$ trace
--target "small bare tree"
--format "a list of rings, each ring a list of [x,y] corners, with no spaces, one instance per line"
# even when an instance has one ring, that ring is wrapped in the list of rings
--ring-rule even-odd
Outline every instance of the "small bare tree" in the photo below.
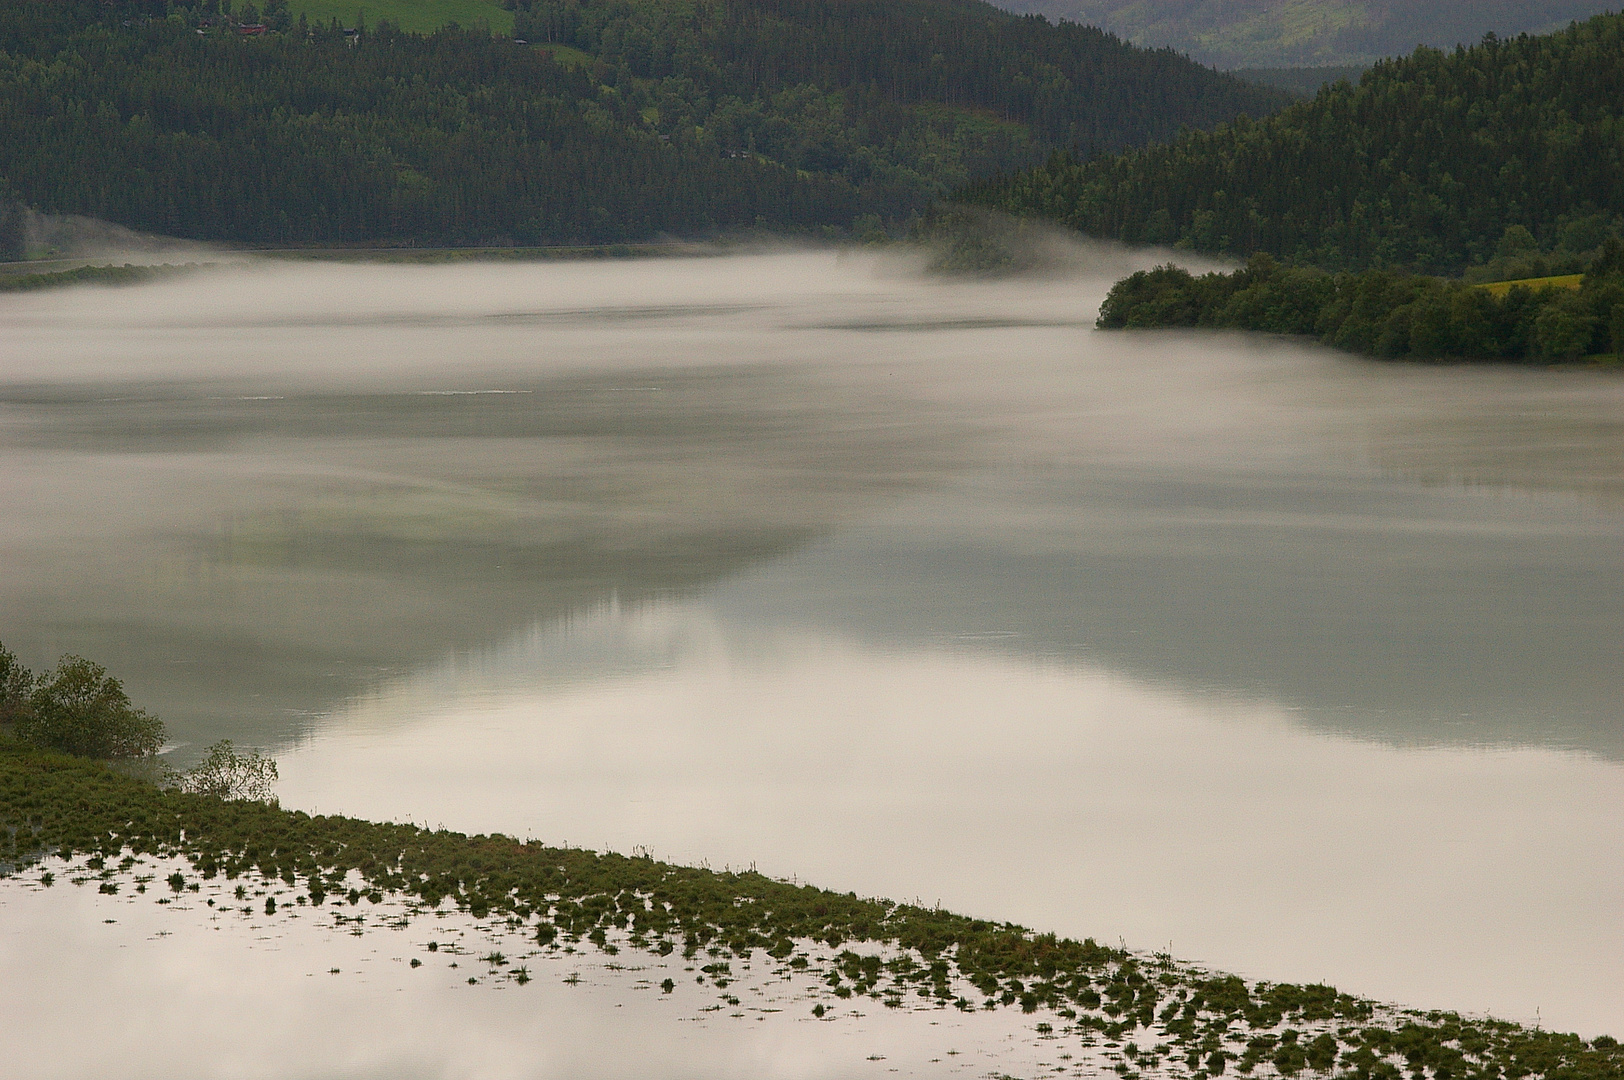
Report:
[[[207,757],[199,764],[178,777],[178,787],[190,793],[216,796],[225,799],[240,799],[267,802],[274,802],[273,787],[279,776],[275,761],[257,751],[244,755],[236,752],[230,740],[222,740],[208,748]]]

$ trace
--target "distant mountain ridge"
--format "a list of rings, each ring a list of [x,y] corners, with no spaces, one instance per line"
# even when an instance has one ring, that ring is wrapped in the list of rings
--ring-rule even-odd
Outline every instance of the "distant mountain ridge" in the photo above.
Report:
[[[1386,57],[1409,54],[1418,44],[1450,49],[1457,44],[1474,45],[1489,31],[1501,36],[1548,33],[1594,15],[1619,10],[1620,0],[997,0],[1000,6],[1019,13],[1035,13],[1101,27],[1141,46],[1171,48],[1218,68],[1361,65]]]

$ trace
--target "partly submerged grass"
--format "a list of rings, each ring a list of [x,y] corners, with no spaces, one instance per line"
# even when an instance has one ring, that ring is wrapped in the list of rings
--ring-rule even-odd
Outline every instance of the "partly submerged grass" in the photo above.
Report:
[[[605,944],[608,928],[655,954],[705,952],[717,962],[704,970],[726,976],[726,957],[748,958],[757,949],[782,962],[807,941],[884,945],[900,952],[891,960],[842,951],[826,991],[834,998],[916,993],[965,1010],[1017,1005],[1027,1014],[1042,1009],[1114,1041],[1145,1027],[1198,1080],[1234,1061],[1240,1074],[1264,1065],[1287,1077],[1307,1070],[1367,1080],[1448,1080],[1616,1080],[1624,1075],[1624,1051],[1611,1037],[1592,1040],[1450,1013],[1398,1011],[1321,986],[1256,983],[1110,947],[942,911],[777,881],[756,873],[717,872],[633,857],[341,817],[314,816],[269,805],[163,790],[98,763],[43,751],[0,736],[0,872],[53,855],[92,854],[98,861],[130,854],[185,857],[201,879],[257,873],[306,890],[298,902],[319,904],[359,876],[375,898],[387,891],[432,906],[451,903],[481,918],[501,914],[545,944],[559,938]],[[953,994],[955,980],[967,981],[986,997],[981,1006]]]

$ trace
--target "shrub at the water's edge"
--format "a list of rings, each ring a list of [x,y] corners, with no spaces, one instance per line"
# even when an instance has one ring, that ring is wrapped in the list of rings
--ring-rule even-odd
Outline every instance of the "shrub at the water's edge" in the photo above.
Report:
[[[1230,274],[1210,273],[1198,277],[1172,264],[1136,273],[1115,284],[1101,307],[1098,324],[1102,329],[1170,327],[1227,328],[1312,336],[1338,348],[1391,359],[1451,359],[1550,363],[1624,353],[1624,244],[1613,237],[1574,289],[1568,280],[1486,286],[1379,270],[1333,275],[1311,268],[1283,268],[1267,255],[1255,255],[1245,267]]]
[[[164,744],[163,722],[133,705],[119,680],[109,675],[105,668],[80,656],[65,655],[53,672],[36,678],[0,643],[0,719],[21,741],[72,754],[111,759],[152,758]]]
[[[237,753],[231,740],[223,740],[209,747],[203,762],[176,778],[177,786],[185,792],[227,799],[243,799],[270,803],[275,801],[273,789],[278,777],[278,768],[274,760],[256,751],[245,754]]]
[[[1229,1062],[1245,1075],[1266,1064],[1287,1077],[1308,1070],[1366,1080],[1462,1080],[1585,1080],[1624,1077],[1624,1051],[1609,1037],[1592,1040],[1448,1013],[1399,1012],[1320,986],[1258,984],[1112,948],[932,909],[786,883],[755,873],[716,872],[633,857],[341,817],[312,816],[260,802],[163,789],[90,761],[0,738],[0,868],[61,855],[185,857],[199,880],[257,874],[297,888],[299,905],[397,895],[429,908],[452,904],[480,918],[498,914],[542,943],[590,941],[609,952],[609,932],[655,955],[708,953],[722,977],[726,958],[747,958],[756,950],[794,967],[799,944],[888,946],[891,959],[844,950],[835,957],[824,993],[896,1002],[907,992],[966,1011],[1012,1006],[1057,1017],[1083,1036],[1165,1038],[1154,1053],[1196,1078],[1221,1073]],[[169,883],[177,891],[191,886],[179,871]],[[985,998],[979,1005],[967,999],[970,985]]]
[[[62,657],[54,671],[37,677],[0,642],[0,735],[8,731],[23,743],[75,755],[142,765],[148,778],[191,793],[270,802],[278,768],[273,760],[256,751],[240,755],[228,739],[209,747],[202,762],[183,774],[154,762],[165,741],[163,721],[132,704],[121,682],[98,664],[73,654]]]
[[[18,661],[16,656],[0,642],[0,727],[12,725],[26,712],[36,678],[29,669]]]

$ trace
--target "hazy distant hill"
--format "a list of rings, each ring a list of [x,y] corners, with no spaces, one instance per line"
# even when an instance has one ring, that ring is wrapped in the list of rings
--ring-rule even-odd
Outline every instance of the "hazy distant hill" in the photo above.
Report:
[[[1624,15],[1603,15],[1553,35],[1489,41],[1458,53],[1419,48],[1411,57],[1377,63],[1355,86],[1342,82],[1261,122],[1238,121],[1209,133],[1189,133],[1173,143],[1085,161],[1056,161],[975,193],[980,200],[1011,212],[1051,216],[1089,234],[1237,254],[1259,251],[1332,268],[1406,266],[1427,271],[1456,271],[1493,258],[1586,253],[1624,227]]]
[[[512,11],[476,0],[355,0],[285,0],[0,0],[0,193],[50,213],[90,215],[142,230],[203,239],[288,243],[411,239],[455,243],[602,242],[745,228],[867,231],[903,221],[958,185],[1043,160],[1052,147],[1118,148],[1172,138],[1182,128],[1209,128],[1238,114],[1265,115],[1290,98],[1166,53],[1135,48],[1097,29],[1013,15],[976,0],[512,0]],[[453,17],[465,28],[425,36],[404,31],[390,16],[422,28]]]
[[[1020,13],[1037,13],[1103,27],[1139,45],[1173,48],[1219,68],[1365,64],[1383,57],[1408,54],[1419,44],[1445,48],[1478,42],[1489,31],[1502,36],[1555,31],[1574,20],[1621,8],[1619,0],[997,0],[1000,6]]]
[[[1284,90],[1301,97],[1312,97],[1322,86],[1340,81],[1357,83],[1369,65],[1338,65],[1334,66],[1249,68],[1234,69],[1231,74],[1255,83]]]

